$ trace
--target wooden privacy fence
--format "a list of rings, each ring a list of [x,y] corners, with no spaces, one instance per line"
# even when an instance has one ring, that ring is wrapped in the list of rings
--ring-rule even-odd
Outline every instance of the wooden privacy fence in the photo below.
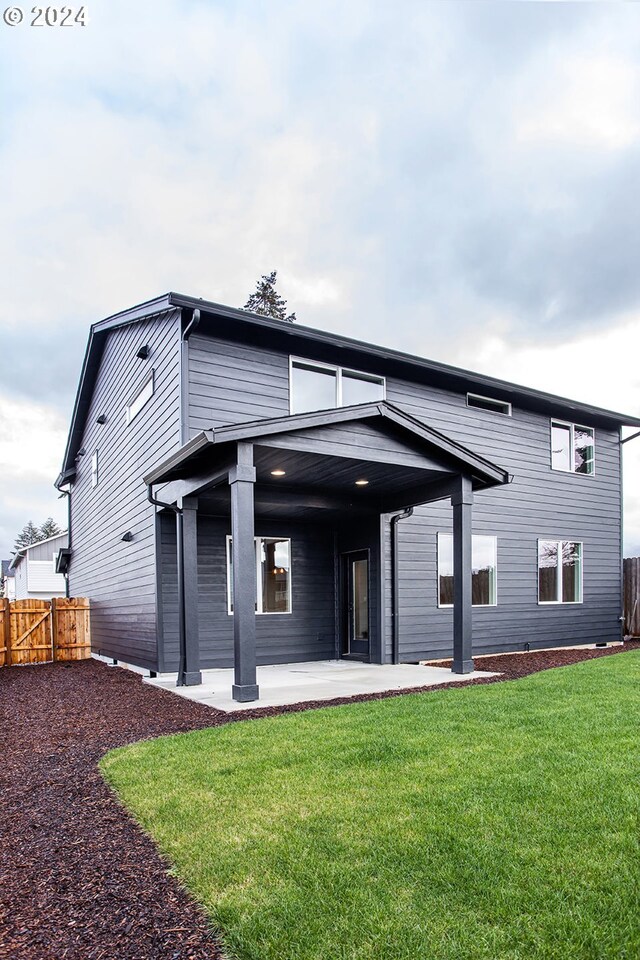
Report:
[[[85,598],[60,598],[49,600],[30,599],[11,601],[0,598],[0,666],[42,663],[50,661],[69,661],[87,659],[91,653],[89,600]]]
[[[623,564],[624,629],[625,636],[640,637],[640,557],[624,559]]]

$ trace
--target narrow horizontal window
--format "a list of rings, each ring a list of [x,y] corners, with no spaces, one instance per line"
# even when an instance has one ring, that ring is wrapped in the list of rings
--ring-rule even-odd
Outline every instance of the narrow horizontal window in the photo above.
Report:
[[[153,370],[151,374],[130,404],[126,408],[126,424],[130,423],[138,414],[154,394],[154,374]]]
[[[569,541],[539,540],[538,545],[538,603],[582,603],[582,543]]]
[[[294,414],[374,402],[385,399],[385,379],[360,371],[293,358],[290,365],[290,413]]]
[[[254,537],[256,582],[255,609],[257,614],[284,614],[291,613],[291,541],[287,538]],[[227,599],[228,613],[233,614],[233,541],[229,535],[226,540],[227,546]]]
[[[474,535],[472,539],[472,605],[477,606],[497,606],[497,540],[494,536]],[[454,599],[453,538],[451,534],[438,533],[438,561],[439,607],[453,606]]]
[[[476,408],[504,415],[511,416],[512,412],[512,408],[511,404],[507,402],[470,393],[468,393],[466,399],[467,406]]]
[[[553,470],[591,475],[595,472],[595,438],[593,428],[557,421],[551,421],[551,464]]]

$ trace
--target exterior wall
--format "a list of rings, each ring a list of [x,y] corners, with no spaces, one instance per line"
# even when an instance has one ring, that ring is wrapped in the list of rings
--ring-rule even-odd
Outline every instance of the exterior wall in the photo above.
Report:
[[[6,576],[3,580],[4,597],[11,601],[16,599],[15,592],[15,576]]]
[[[155,669],[177,669],[177,606],[174,517],[156,514],[147,501],[142,475],[179,446],[181,409],[186,418],[185,438],[212,427],[286,415],[289,411],[289,354],[196,333],[189,340],[181,395],[180,321],[177,311],[111,331],[108,337],[82,443],[87,452],[79,461],[71,502],[73,532],[70,593],[91,598],[94,648],[105,654]],[[473,532],[495,535],[498,542],[498,607],[474,608],[474,649],[476,653],[618,639],[620,607],[620,478],[618,432],[596,430],[596,475],[589,477],[550,470],[550,418],[516,407],[510,417],[466,406],[465,395],[387,376],[386,399],[509,471],[516,477],[512,485],[476,494]],[[368,548],[371,556],[372,656],[391,659],[391,603],[388,523],[384,524],[381,563],[378,520],[366,529],[341,525],[339,538],[327,525],[256,521],[256,534],[292,537],[293,614],[257,617],[258,663],[321,659],[336,656],[337,552]],[[451,506],[441,503],[418,508],[412,518],[399,523],[400,603],[400,658],[406,662],[452,654],[452,611],[437,608],[437,532],[451,530]],[[199,570],[201,666],[232,666],[232,618],[227,614],[225,537],[229,530],[228,520],[199,517]],[[539,606],[537,602],[537,538],[581,540],[584,545],[584,601],[582,605]],[[125,424],[124,411],[153,367],[155,374],[155,394],[130,425]],[[91,458],[99,450],[99,484],[91,487]],[[148,361],[135,358],[136,349],[146,342],[152,349]],[[358,433],[364,456],[368,441],[364,425]],[[161,571],[156,603],[156,554]],[[128,529],[135,535],[129,544],[120,539]],[[165,640],[158,656],[156,628]],[[107,416],[106,425],[95,424],[99,413]],[[314,360],[312,345],[304,355]]]
[[[473,533],[497,536],[498,554],[497,607],[473,607],[474,653],[491,652],[557,645],[611,641],[620,639],[621,568],[620,551],[621,521],[621,487],[618,431],[596,430],[594,476],[551,471],[550,418],[515,407],[511,417],[467,407],[464,396],[398,380],[387,380],[387,399],[511,472],[514,483],[475,494]],[[400,603],[400,651],[403,662],[452,654],[452,610],[437,607],[437,533],[451,531],[451,508],[447,502],[418,507],[412,518],[399,523]],[[539,605],[537,601],[537,539],[563,539],[583,542],[583,603],[576,605]],[[386,611],[388,651],[390,655],[390,610]]]
[[[28,599],[28,587],[26,561],[23,559],[14,570],[15,570],[14,579],[14,599]]]
[[[289,415],[289,358],[286,354],[225,340],[216,340],[200,335],[193,335],[189,341],[189,355],[188,374],[189,385],[188,416],[190,438],[206,428]]]
[[[257,519],[255,536],[291,537],[292,614],[260,614],[256,618],[257,663],[261,664],[333,659],[336,655],[334,560],[335,552],[333,531],[325,526]],[[227,611],[226,537],[230,532],[230,520],[198,515],[198,553],[199,631],[201,668],[233,667],[233,618]],[[162,571],[162,618],[164,633],[164,669],[169,671],[178,669],[177,580],[175,518],[165,513],[160,516]]]
[[[511,417],[466,406],[466,395],[386,376],[386,399],[514,474],[512,485],[475,494],[474,532],[498,537],[498,606],[473,609],[474,651],[480,653],[550,645],[619,640],[621,582],[620,531],[621,482],[617,431],[596,429],[596,471],[594,476],[561,473],[550,468],[550,418],[515,406]],[[288,414],[289,354],[195,335],[190,342],[190,435],[208,427]],[[451,530],[451,508],[447,502],[418,508],[411,519],[399,522],[400,612],[400,658],[406,662],[452,654],[452,611],[437,607],[437,533]],[[583,604],[547,606],[537,604],[537,542],[540,537],[583,541]],[[382,537],[386,560],[383,579],[384,605],[382,621],[386,660],[391,656],[391,603],[388,523]],[[314,360],[312,345],[304,355]]]
[[[77,460],[77,476],[72,488],[71,504],[72,556],[69,573],[71,595],[90,597],[92,608],[92,647],[105,655],[152,668],[157,668],[155,545],[155,508],[147,502],[142,474],[173,451],[180,443],[180,327],[178,311],[173,312],[110,331],[108,335],[82,441],[86,454]],[[125,410],[154,369],[154,394],[130,424],[125,422]],[[92,487],[92,455],[98,449],[98,486]],[[136,357],[137,350],[144,344],[150,345],[150,356],[145,361]],[[122,535],[131,530],[135,539],[123,543]],[[95,419],[104,413],[107,422],[100,426]]]

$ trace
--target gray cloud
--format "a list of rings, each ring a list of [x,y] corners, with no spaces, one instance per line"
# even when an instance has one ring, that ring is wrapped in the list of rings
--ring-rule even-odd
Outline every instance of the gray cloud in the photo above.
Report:
[[[557,342],[606,329],[640,306],[638,183],[640,171],[640,9],[637,4],[475,3],[408,2],[385,8],[365,2],[204,4],[138,0],[135,18],[125,0],[96,1],[92,28],[59,37],[57,43],[36,31],[14,31],[2,62],[0,177],[4,187],[0,256],[0,391],[69,415],[90,322],[170,289],[241,305],[261,273],[278,268],[283,292],[301,322],[451,360],[462,343],[498,335],[517,343]]]

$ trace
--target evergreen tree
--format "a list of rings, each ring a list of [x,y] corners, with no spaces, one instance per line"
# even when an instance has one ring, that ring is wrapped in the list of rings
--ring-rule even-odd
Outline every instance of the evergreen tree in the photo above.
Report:
[[[41,541],[58,535],[63,532],[56,522],[50,517],[45,520],[45,521],[40,528],[39,532]]]
[[[14,545],[14,554],[25,547],[38,542],[42,539],[39,528],[30,520],[23,528],[21,532],[16,539]]]
[[[63,532],[53,518],[48,517],[39,529],[31,520],[24,526],[21,532],[15,540],[13,554],[14,554],[25,547],[53,537]]]
[[[286,316],[286,301],[276,291],[276,284],[277,272],[273,271],[268,275],[263,275],[257,283],[255,292],[250,296],[243,309],[249,310],[260,315],[288,322],[294,322],[296,318],[295,312]]]

